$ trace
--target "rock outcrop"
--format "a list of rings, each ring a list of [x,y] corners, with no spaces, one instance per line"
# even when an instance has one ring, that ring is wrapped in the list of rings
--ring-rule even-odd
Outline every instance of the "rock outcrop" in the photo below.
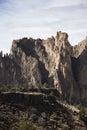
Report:
[[[70,102],[78,103],[81,102],[85,104],[87,104],[87,60],[86,62],[87,54],[87,39],[86,39],[77,45],[73,47],[74,46],[71,46],[68,40],[68,34],[64,32],[57,32],[57,33],[56,37],[51,36],[53,37],[47,39],[47,40],[40,39],[36,39],[28,38],[30,39],[25,38],[13,41],[10,54],[7,56],[3,56],[5,57],[0,56],[0,84],[10,85],[14,84],[12,85],[24,84],[30,87],[32,86],[39,87],[43,87],[56,88],[60,94]]]
[[[73,68],[71,69],[73,70],[75,79],[77,83],[78,89],[79,87],[81,101],[84,105],[85,103],[87,107],[87,38],[81,42],[77,45],[73,47],[73,57],[74,57],[72,61]]]

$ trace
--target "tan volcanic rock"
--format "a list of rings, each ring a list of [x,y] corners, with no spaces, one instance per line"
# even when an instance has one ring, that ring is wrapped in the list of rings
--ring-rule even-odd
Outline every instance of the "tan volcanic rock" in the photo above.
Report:
[[[11,51],[10,55],[7,56],[7,58],[1,56],[0,61],[0,72],[2,76],[0,76],[0,83],[9,85],[10,84],[25,84],[29,86],[29,87],[34,86],[39,87],[37,86],[43,87],[56,88],[59,92],[61,94],[69,101],[72,102],[79,102],[82,100],[83,102],[87,101],[87,88],[86,90],[87,82],[87,65],[86,60],[87,43],[87,39],[86,39],[76,46],[74,47],[71,46],[68,40],[68,34],[60,31],[59,33],[58,31],[56,37],[52,37],[45,40],[41,39],[25,38],[17,40],[14,40],[12,44]],[[7,67],[8,64],[8,69]]]

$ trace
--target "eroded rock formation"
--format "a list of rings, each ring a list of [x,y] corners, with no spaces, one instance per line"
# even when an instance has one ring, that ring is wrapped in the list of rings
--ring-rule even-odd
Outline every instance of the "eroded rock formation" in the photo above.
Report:
[[[61,94],[69,101],[72,102],[78,102],[83,101],[81,102],[87,103],[87,60],[86,62],[87,54],[87,39],[86,39],[77,45],[73,47],[70,44],[68,40],[68,34],[64,32],[57,32],[57,33],[56,37],[51,36],[53,37],[47,39],[47,40],[40,39],[36,39],[28,38],[30,39],[25,38],[13,41],[11,49],[11,53],[7,56],[2,57],[1,55],[0,58],[0,84],[7,84],[5,85],[14,84],[12,85],[19,84],[25,84],[29,86],[34,86],[38,87],[44,86],[45,83],[49,88],[56,88],[59,92]]]

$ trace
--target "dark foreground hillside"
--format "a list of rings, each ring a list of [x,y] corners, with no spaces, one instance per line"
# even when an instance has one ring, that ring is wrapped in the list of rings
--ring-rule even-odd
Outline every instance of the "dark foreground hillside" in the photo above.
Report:
[[[83,116],[82,118],[80,115],[79,110],[72,107],[72,106],[66,105],[58,100],[58,99],[51,94],[49,95],[44,94],[37,92],[20,92],[12,93],[6,92],[0,94],[0,130],[87,130],[86,124],[87,118]]]

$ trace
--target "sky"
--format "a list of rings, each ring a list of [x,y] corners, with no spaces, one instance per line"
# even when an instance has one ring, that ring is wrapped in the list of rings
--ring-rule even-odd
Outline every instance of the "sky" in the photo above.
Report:
[[[56,32],[61,31],[67,32],[69,36],[69,42],[73,45],[75,45],[82,40],[87,36],[87,0],[0,0],[0,50],[3,50],[4,53],[10,52],[10,50],[12,43],[13,39],[19,39],[25,37],[42,38],[47,39],[47,37],[55,36],[56,34]]]

